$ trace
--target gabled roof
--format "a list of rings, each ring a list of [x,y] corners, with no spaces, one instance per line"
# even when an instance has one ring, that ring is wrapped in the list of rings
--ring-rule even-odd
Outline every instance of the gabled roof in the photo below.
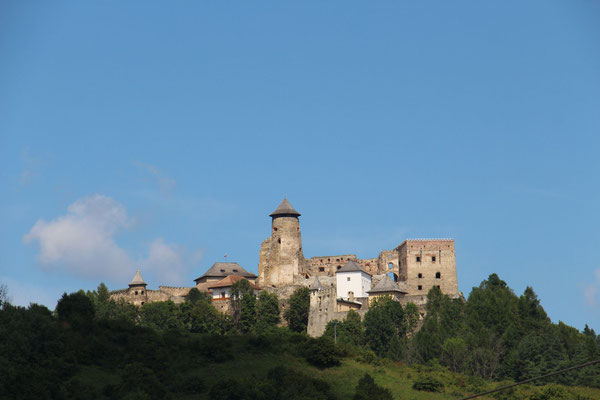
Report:
[[[139,269],[138,269],[135,274],[132,280],[129,284],[129,286],[142,285],[147,285],[143,279],[141,275],[141,273]]]
[[[406,294],[407,292],[403,290],[398,286],[396,282],[394,282],[390,276],[386,275],[375,285],[376,286],[366,293],[372,294],[371,293],[394,292],[402,293]]]
[[[283,200],[274,212],[270,214],[271,218],[279,215],[283,215],[300,216],[301,214],[294,209],[285,196]]]
[[[237,263],[233,262],[216,262],[213,266],[206,271],[203,275],[195,280],[196,282],[206,277],[217,277],[215,278],[223,277],[223,278],[231,275],[235,275],[251,279],[255,279],[258,277],[253,274],[248,272],[244,269]]]
[[[324,288],[320,282],[318,278],[319,277],[315,277],[315,279],[311,285],[309,289],[310,291],[317,290],[321,290]]]
[[[230,287],[235,283],[245,278],[241,276],[230,275],[221,280],[217,282],[215,282],[206,286],[209,289],[217,288]],[[252,283],[250,281],[249,284],[253,289],[259,290],[260,288]]]
[[[362,266],[354,261],[350,260],[345,263],[343,267],[336,271],[336,273],[343,272],[352,272],[359,271],[367,274],[368,275],[372,275],[367,272],[366,272]]]

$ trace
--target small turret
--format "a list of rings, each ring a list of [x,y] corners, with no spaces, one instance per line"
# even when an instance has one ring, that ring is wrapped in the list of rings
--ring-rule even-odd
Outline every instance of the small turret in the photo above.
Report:
[[[140,270],[138,269],[135,274],[132,280],[129,284],[129,288],[128,290],[129,294],[130,302],[136,305],[143,305],[147,300],[147,292],[146,288],[147,284],[142,277]]]

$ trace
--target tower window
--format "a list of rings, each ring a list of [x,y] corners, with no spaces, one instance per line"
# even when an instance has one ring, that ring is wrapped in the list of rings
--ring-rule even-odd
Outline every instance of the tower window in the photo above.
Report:
[[[391,269],[393,268],[393,263],[390,262],[388,265],[388,268]]]
[[[420,256],[416,256],[416,262],[421,262],[421,257]]]
[[[418,285],[418,290],[421,291],[422,289],[422,285]]]
[[[440,279],[441,277],[441,273],[440,272],[436,272],[436,279]]]
[[[278,238],[278,243],[281,244],[281,240],[282,239]]]
[[[141,291],[141,295],[144,295],[144,291]]]
[[[135,291],[135,295],[138,295],[138,291]]]
[[[347,277],[347,281],[350,281],[351,279],[351,277]]]
[[[432,262],[435,263],[436,261],[436,257],[434,256],[432,256]]]
[[[276,231],[279,229],[276,227],[273,228],[275,232]]]
[[[337,266],[337,270],[340,270],[342,267],[341,266]]]
[[[441,289],[440,285],[437,285],[437,288],[440,289]]]
[[[323,267],[319,267],[319,271],[322,272],[326,271],[325,270],[325,268]]]
[[[423,277],[422,273],[419,273],[418,276],[418,278],[423,278]]]

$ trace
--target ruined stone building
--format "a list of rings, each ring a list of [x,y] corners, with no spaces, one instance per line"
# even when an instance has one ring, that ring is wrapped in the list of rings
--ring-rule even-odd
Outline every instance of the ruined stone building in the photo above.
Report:
[[[247,271],[236,263],[217,262],[195,281],[195,288],[210,294],[217,309],[227,312],[231,287],[234,283],[242,279],[247,279],[255,291],[267,290],[277,294],[284,310],[291,295],[298,287],[309,287],[311,295],[308,332],[312,336],[321,336],[327,323],[334,319],[343,320],[350,309],[363,314],[368,310],[369,305],[375,298],[387,295],[404,304],[411,302],[418,306],[423,313],[427,292],[436,285],[444,293],[454,298],[463,296],[458,289],[454,243],[453,239],[407,239],[391,250],[381,250],[376,258],[359,259],[355,254],[334,255],[305,258],[303,252],[299,214],[285,197],[280,205],[271,214],[271,235],[261,243],[259,255],[258,276]],[[111,292],[111,297],[115,299],[122,298],[131,303],[138,305],[154,301],[167,301],[182,302],[192,287],[180,287],[160,286],[158,290],[147,290],[146,285],[138,269],[128,288]]]

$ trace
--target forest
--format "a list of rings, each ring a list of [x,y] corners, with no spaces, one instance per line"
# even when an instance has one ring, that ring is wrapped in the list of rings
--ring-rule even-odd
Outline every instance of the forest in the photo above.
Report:
[[[356,312],[349,312],[345,321],[330,321],[321,339],[306,336],[310,292],[305,288],[296,290],[282,314],[275,294],[263,291],[256,296],[246,280],[238,281],[232,289],[232,315],[220,314],[212,305],[209,296],[193,288],[183,303],[164,302],[148,303],[140,307],[110,300],[108,288],[103,284],[93,291],[64,294],[53,311],[35,303],[26,308],[12,305],[5,295],[6,289],[0,292],[0,398],[109,399],[195,399],[328,399],[459,398],[505,382],[520,381],[600,358],[600,337],[587,326],[580,331],[561,322],[553,323],[547,315],[533,289],[529,287],[519,297],[496,274],[492,274],[470,293],[467,299],[451,299],[434,287],[428,294],[425,319],[420,320],[417,307],[409,303],[405,307],[388,297],[380,298],[372,304],[362,320]],[[497,398],[532,399],[593,398],[600,392],[580,387],[600,388],[600,364],[551,377]]]

